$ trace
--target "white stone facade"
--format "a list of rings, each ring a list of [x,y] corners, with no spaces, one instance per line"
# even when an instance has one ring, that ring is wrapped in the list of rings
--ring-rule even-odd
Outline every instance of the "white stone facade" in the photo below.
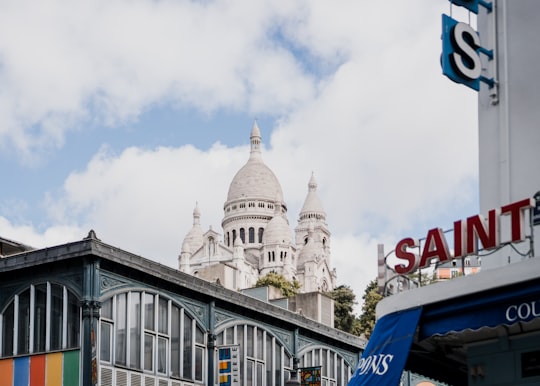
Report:
[[[224,216],[222,222],[223,236],[210,228],[204,233],[200,226],[200,211],[197,205],[193,213],[193,226],[184,239],[179,260],[179,270],[222,285],[227,288],[237,290],[253,287],[259,278],[270,272],[275,272],[283,275],[289,280],[296,280],[301,284],[301,293],[330,291],[335,288],[336,273],[330,264],[330,233],[326,220],[326,214],[317,193],[317,184],[313,175],[309,179],[307,196],[299,216],[298,224],[293,233],[286,216],[287,208],[279,181],[271,170],[262,160],[260,129],[255,121],[251,134],[251,149],[248,161],[237,173],[232,180],[224,206]]]

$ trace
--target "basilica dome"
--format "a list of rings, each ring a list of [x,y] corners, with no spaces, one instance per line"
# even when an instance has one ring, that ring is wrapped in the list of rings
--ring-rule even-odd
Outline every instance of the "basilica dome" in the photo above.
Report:
[[[256,199],[282,203],[283,199],[283,195],[280,183],[275,175],[269,167],[265,165],[262,159],[260,146],[261,142],[260,130],[255,121],[251,134],[251,151],[249,160],[235,175],[229,187],[227,198],[228,202],[240,199]]]
[[[250,198],[255,199],[263,199],[280,202],[283,201],[283,195],[281,187],[278,180],[272,171],[261,161],[250,159],[237,173],[231,182],[228,193],[227,201]]]

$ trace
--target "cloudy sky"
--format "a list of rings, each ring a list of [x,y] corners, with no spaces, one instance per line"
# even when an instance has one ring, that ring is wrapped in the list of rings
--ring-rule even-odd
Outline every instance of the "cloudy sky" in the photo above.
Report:
[[[440,72],[441,14],[451,11],[447,0],[330,1],[170,0],[57,0],[0,2],[0,170],[3,182],[0,197],[0,236],[41,247],[82,239],[93,228],[102,241],[176,268],[182,240],[192,225],[192,210],[198,201],[203,226],[219,230],[228,188],[235,173],[248,159],[250,130],[256,118],[263,134],[264,160],[281,182],[291,227],[295,227],[312,171],[315,175],[331,231],[332,263],[338,272],[338,284],[351,285],[360,300],[367,282],[376,277],[377,243],[383,243],[388,252],[404,236],[421,238],[433,227],[450,228],[454,220],[478,213],[477,108],[476,93],[445,78]]]

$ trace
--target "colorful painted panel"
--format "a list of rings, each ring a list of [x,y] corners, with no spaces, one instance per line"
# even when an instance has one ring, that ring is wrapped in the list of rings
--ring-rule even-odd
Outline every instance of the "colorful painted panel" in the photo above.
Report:
[[[51,385],[62,385],[62,365],[63,353],[53,353],[47,355],[46,366],[46,386]]]
[[[45,385],[45,373],[46,359],[46,355],[38,355],[30,357],[30,385]]]
[[[80,355],[79,351],[69,351],[67,352],[61,352],[22,357],[4,359],[0,359],[0,386],[71,386],[79,384],[80,372]]]
[[[239,354],[239,346],[235,345],[235,346],[220,347],[218,350],[218,355],[219,363],[218,361],[219,375],[219,386],[240,386],[240,377]]]
[[[25,386],[29,384],[29,371],[30,357],[19,357],[14,359],[14,377],[15,381],[14,386]]]
[[[68,385],[79,385],[79,352],[77,351],[64,352],[63,363],[63,385],[67,386]]]
[[[5,360],[0,360],[0,386],[12,386],[13,384],[13,359],[3,359]]]
[[[301,385],[304,386],[320,386],[321,384],[321,368],[322,367],[318,366],[316,367],[312,367],[304,368],[300,369],[301,373]]]

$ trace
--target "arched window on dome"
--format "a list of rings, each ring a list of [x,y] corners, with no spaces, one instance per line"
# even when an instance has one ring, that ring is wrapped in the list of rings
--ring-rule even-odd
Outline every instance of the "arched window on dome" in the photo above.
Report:
[[[226,245],[229,246],[230,246],[230,235],[228,231],[226,234]]]
[[[232,230],[232,243],[233,247],[236,240],[236,230]]]
[[[245,230],[244,228],[240,228],[240,238],[242,241],[242,243],[245,243]]]
[[[263,236],[264,230],[262,227],[258,229],[258,242],[261,243],[263,242]]]
[[[249,230],[249,243],[255,243],[255,231],[253,227],[250,227]]]
[[[327,241],[325,237],[322,239],[322,240],[323,247],[327,247],[326,246]]]

